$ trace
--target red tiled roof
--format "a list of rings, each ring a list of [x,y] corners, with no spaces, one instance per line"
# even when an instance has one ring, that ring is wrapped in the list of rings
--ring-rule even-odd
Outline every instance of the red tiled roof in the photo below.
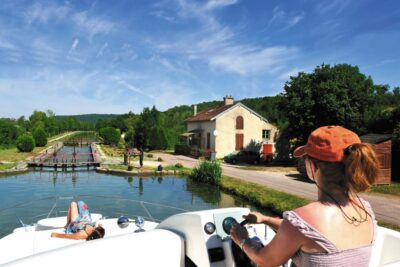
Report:
[[[232,107],[234,104],[230,105],[226,105],[219,107],[210,109],[200,112],[196,115],[189,118],[184,121],[186,122],[190,122],[207,121],[218,115],[223,112]]]

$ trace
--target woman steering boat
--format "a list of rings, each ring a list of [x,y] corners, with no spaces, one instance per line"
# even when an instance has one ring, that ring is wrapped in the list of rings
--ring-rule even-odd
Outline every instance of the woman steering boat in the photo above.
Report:
[[[368,266],[377,227],[374,214],[368,202],[358,197],[357,193],[365,191],[371,187],[378,173],[378,162],[375,154],[371,146],[367,144],[362,144],[359,138],[355,133],[340,126],[325,126],[317,129],[310,134],[306,145],[298,148],[294,151],[294,156],[298,158],[304,158],[308,177],[315,182],[318,189],[318,200],[312,203],[294,210],[283,213],[283,219],[272,218],[255,212],[250,213],[244,217],[250,223],[264,223],[278,230],[276,235],[268,245],[261,248],[250,239],[247,230],[242,226],[238,224],[233,227],[231,231],[232,240],[241,247],[251,260],[261,266],[279,266],[292,258],[292,264],[298,267],[302,266]]]

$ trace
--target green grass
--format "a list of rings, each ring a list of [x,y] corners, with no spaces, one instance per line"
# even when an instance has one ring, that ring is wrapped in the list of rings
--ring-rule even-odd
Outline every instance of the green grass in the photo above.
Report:
[[[128,170],[128,166],[123,165],[119,164],[112,164],[108,165],[108,168],[114,170],[122,170],[126,171]],[[144,167],[140,169],[139,168],[134,166],[132,170],[133,171],[141,172],[154,171],[152,168]]]
[[[121,148],[114,147],[107,145],[101,144],[100,146],[102,150],[107,156],[116,157],[122,157],[124,153],[124,149],[119,149]]]
[[[247,170],[262,171],[279,172],[286,172],[297,171],[295,167],[288,167],[270,166],[252,166],[248,165],[250,166],[240,166],[239,169]]]
[[[386,194],[395,195],[400,196],[400,184],[399,182],[395,182],[390,185],[379,185],[373,186],[370,192]]]
[[[248,182],[243,181],[233,178],[226,176],[222,177],[221,187],[223,190],[229,192],[233,194],[241,197],[260,207],[267,208],[280,215],[283,211],[291,210],[306,205],[312,201],[306,199],[272,189],[263,186]]]
[[[387,228],[400,232],[400,225],[392,224],[378,221],[378,225],[383,227]]]
[[[163,168],[163,170],[174,171],[180,172],[186,174],[184,175],[189,175],[192,171],[192,169],[190,168],[185,167],[177,168],[176,166],[172,165],[168,166],[167,166]]]
[[[10,164],[0,164],[0,171],[7,170],[12,168],[16,166],[16,164],[12,163]]]
[[[48,142],[48,144],[44,147],[35,147],[33,151],[31,152],[21,152],[15,147],[13,147],[5,149],[0,149],[0,161],[14,162],[18,162],[27,160],[28,157],[31,157],[36,155],[46,149],[46,147],[50,147],[50,146],[55,144],[58,140],[54,142]]]

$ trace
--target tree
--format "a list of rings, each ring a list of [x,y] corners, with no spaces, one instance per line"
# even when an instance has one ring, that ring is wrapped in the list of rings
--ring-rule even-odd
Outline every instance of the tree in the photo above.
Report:
[[[134,137],[135,133],[133,129],[134,128],[129,128],[125,134],[124,138],[126,145],[130,147],[134,147]]]
[[[8,119],[0,119],[0,145],[9,145],[13,144],[17,136],[18,132],[16,127],[12,121]]]
[[[289,131],[291,134],[290,138],[297,138],[298,143],[305,143],[307,136],[316,128],[326,125],[341,125],[354,131],[360,134],[366,133],[367,129],[368,121],[371,117],[371,113],[370,108],[373,103],[375,88],[371,79],[360,73],[358,67],[352,66],[345,64],[332,66],[326,65],[318,66],[312,74],[300,73],[295,77],[291,77],[290,81],[286,82],[284,89],[283,99],[280,106],[281,110],[286,110],[286,115],[289,122]]]
[[[99,132],[100,137],[102,137],[105,144],[112,145],[117,145],[119,142],[121,137],[120,130],[112,127],[107,127],[100,129]]]
[[[47,142],[48,142],[47,138],[47,134],[43,128],[37,128],[33,131],[33,135],[35,142],[36,146],[41,147],[46,146]]]
[[[22,152],[32,152],[35,147],[35,141],[31,134],[24,134],[20,136],[19,136],[16,141],[16,145],[19,151]]]
[[[167,137],[164,128],[160,127],[157,127],[153,128],[150,134],[149,145],[152,149],[161,149],[163,150],[168,148],[169,146]]]
[[[47,116],[45,112],[34,110],[32,114],[29,118],[29,120],[31,124],[32,129],[39,128],[37,127],[42,127],[44,128],[45,121],[47,120]]]

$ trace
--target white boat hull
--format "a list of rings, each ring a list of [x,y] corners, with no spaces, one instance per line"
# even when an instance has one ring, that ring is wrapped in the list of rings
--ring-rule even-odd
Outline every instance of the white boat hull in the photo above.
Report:
[[[242,216],[250,211],[244,208],[221,209],[182,213],[170,217],[159,223],[146,222],[144,226],[145,232],[133,233],[138,228],[131,223],[127,228],[122,229],[117,226],[117,219],[98,220],[106,230],[105,238],[88,242],[84,241],[53,238],[49,237],[54,230],[39,231],[34,227],[20,228],[0,240],[0,265],[9,266],[98,266],[120,265],[159,266],[195,266],[216,267],[235,266],[231,248],[231,241],[222,228],[222,219],[232,217],[240,222]],[[386,228],[379,227],[369,267],[386,266],[400,266],[400,233]],[[270,228],[263,225],[253,225],[248,228],[250,235],[257,235],[264,244],[270,242],[275,234]],[[205,233],[205,224],[212,222],[216,227],[216,231],[212,233]],[[55,230],[62,232],[62,227]]]

